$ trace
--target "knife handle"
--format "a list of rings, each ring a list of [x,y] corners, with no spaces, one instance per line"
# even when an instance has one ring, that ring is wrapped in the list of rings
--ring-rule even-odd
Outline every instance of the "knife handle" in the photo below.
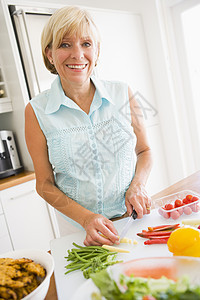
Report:
[[[133,209],[133,211],[131,215],[133,218],[134,219],[138,218],[137,217],[137,213],[135,209]]]

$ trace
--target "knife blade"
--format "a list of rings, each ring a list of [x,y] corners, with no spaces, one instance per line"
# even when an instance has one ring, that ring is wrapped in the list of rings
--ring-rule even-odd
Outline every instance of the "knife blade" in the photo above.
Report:
[[[130,217],[129,217],[127,222],[124,226],[120,235],[120,242],[122,238],[124,238],[129,229],[133,222],[137,217],[137,213],[134,208],[133,211]]]

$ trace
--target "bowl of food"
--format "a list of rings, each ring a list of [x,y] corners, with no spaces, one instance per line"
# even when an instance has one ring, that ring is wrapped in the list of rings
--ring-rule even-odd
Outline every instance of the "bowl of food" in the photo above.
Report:
[[[17,250],[5,253],[0,255],[0,299],[16,299],[18,300],[23,298],[23,300],[43,300],[47,293],[49,287],[50,279],[54,269],[54,262],[53,258],[49,253],[42,250],[30,249],[23,249],[21,250]]]
[[[200,299],[200,275],[199,271],[200,265],[200,259],[192,257],[177,257],[155,257],[135,259],[109,267],[105,270],[92,274],[90,279],[87,280],[76,292],[72,299],[73,300],[82,300],[115,299],[139,299],[143,300],[149,299],[153,300],[160,299]]]
[[[179,218],[182,215],[190,215],[192,214],[200,211],[200,194],[199,196],[196,192],[189,190],[183,190],[176,193],[155,200],[155,208],[158,208],[158,213],[163,217],[166,219],[170,218],[175,220]]]

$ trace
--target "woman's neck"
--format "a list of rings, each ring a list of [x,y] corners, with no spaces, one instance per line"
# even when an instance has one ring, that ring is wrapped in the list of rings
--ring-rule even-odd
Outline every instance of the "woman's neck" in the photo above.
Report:
[[[95,91],[95,87],[92,81],[90,79],[88,82],[80,85],[74,84],[64,84],[64,88],[62,82],[61,83],[66,96],[70,98],[72,100],[84,111],[88,114],[90,109],[91,104],[94,96]]]

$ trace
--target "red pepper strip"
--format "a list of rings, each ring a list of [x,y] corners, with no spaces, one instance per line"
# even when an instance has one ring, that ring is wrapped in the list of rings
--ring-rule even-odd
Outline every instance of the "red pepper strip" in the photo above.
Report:
[[[173,229],[173,230],[181,226],[179,225],[181,224],[175,224],[173,225],[163,225],[152,227],[148,227],[148,230],[151,231],[155,231],[166,230]]]
[[[162,239],[167,238],[168,240],[169,236],[170,235],[162,235],[164,236],[159,236],[147,237],[150,239]]]
[[[147,240],[143,243],[146,245],[157,244],[167,244],[168,238],[161,238],[159,239],[155,239]]]
[[[167,231],[161,232],[163,231],[160,231],[156,232],[147,232],[137,233],[138,236],[142,237],[146,237],[148,238],[152,236],[152,237],[155,236],[161,236],[165,235],[169,236],[172,232],[173,231]]]

